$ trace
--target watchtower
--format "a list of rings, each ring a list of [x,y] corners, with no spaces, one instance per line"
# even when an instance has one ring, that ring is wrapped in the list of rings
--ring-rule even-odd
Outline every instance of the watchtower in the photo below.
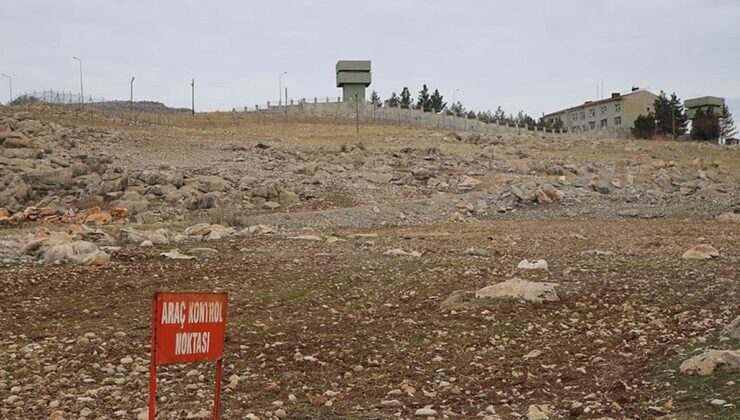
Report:
[[[336,65],[336,79],[337,87],[343,88],[343,101],[354,101],[356,96],[358,101],[365,102],[365,88],[371,84],[371,61],[367,60],[339,60]]]

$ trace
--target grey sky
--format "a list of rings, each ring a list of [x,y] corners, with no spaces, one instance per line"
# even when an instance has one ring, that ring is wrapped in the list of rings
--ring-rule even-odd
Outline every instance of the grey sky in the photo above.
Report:
[[[0,0],[0,72],[13,75],[14,93],[45,89],[79,91],[78,64],[70,58],[75,55],[83,58],[86,96],[127,99],[130,76],[135,76],[135,98],[162,101],[171,106],[190,106],[190,78],[195,77],[197,110],[229,110],[277,99],[279,72],[287,70],[284,82],[292,98],[340,95],[334,84],[334,65],[338,59],[370,59],[373,63],[373,88],[384,98],[408,85],[415,97],[423,82],[440,90],[449,102],[453,89],[466,107],[484,111],[500,105],[509,113],[522,109],[534,116],[595,98],[597,85],[603,77],[606,94],[636,86],[676,92],[683,98],[707,95],[725,96],[736,115],[740,115],[740,0],[693,0],[423,1],[380,0],[372,1],[114,1],[70,0],[60,1]],[[0,99],[8,100],[7,80],[0,78]]]

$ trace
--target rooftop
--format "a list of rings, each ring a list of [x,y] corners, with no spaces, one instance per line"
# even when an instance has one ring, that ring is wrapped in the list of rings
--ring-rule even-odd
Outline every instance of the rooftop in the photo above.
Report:
[[[560,114],[590,106],[598,105],[622,100],[626,97],[639,93],[648,91],[642,89],[638,89],[625,94],[617,93],[613,93],[612,97],[593,101],[587,101],[580,105],[578,105],[564,109],[544,115],[544,117],[552,116]]]

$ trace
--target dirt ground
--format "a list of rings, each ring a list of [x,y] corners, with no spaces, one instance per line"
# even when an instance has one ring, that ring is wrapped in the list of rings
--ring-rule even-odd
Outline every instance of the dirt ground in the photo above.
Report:
[[[236,239],[207,244],[219,253],[209,260],[173,262],[158,259],[159,248],[129,250],[115,256],[115,264],[104,267],[16,269],[3,272],[4,303],[1,308],[3,382],[21,380],[24,405],[2,405],[6,418],[47,418],[51,400],[75,414],[85,406],[104,419],[120,409],[122,419],[145,407],[151,298],[154,291],[229,291],[225,378],[238,374],[240,383],[223,396],[224,418],[244,418],[249,413],[267,417],[281,400],[289,418],[368,418],[411,417],[416,409],[430,404],[441,414],[471,419],[491,406],[497,415],[525,414],[528,404],[551,404],[560,416],[568,416],[573,402],[583,402],[583,417],[648,418],[672,412],[691,413],[701,398],[674,388],[663,367],[678,351],[701,337],[708,338],[738,312],[740,230],[737,226],[693,219],[640,221],[608,220],[531,220],[517,221],[488,220],[469,224],[374,229],[378,238],[350,239],[351,231],[320,232],[348,238],[333,245],[269,237]],[[458,309],[441,309],[440,305],[453,291],[476,289],[512,276],[562,284],[562,301],[537,304],[512,302],[481,304]],[[164,418],[181,418],[210,406],[213,365],[168,367],[162,370],[160,414]],[[723,259],[688,263],[679,256],[702,237],[719,244]],[[515,268],[521,258],[544,258],[551,264],[548,272],[524,272]],[[395,247],[424,252],[421,258],[387,257],[382,252]],[[462,250],[473,246],[491,251],[491,258],[463,257]],[[723,378],[736,382],[713,391],[737,399],[737,375]],[[591,257],[583,252],[594,249],[612,251],[612,257]],[[133,357],[134,363],[117,370],[121,358]],[[537,358],[523,358],[534,349],[542,352]],[[80,339],[92,331],[96,335],[88,340]]]
[[[106,265],[42,264],[7,252],[9,264],[0,266],[0,419],[146,418],[151,329],[151,299],[155,291],[224,291],[229,293],[222,419],[241,419],[530,418],[532,406],[544,406],[550,418],[738,418],[740,401],[740,374],[731,371],[701,378],[678,373],[681,361],[707,348],[739,349],[740,341],[720,338],[718,332],[740,314],[740,223],[716,220],[717,214],[738,211],[739,152],[705,144],[581,139],[489,138],[485,145],[430,130],[364,125],[359,137],[351,125],[260,122],[227,113],[175,118],[174,127],[139,125],[72,112],[43,111],[33,118],[65,125],[78,143],[58,159],[94,165],[76,156],[101,152],[129,173],[129,182],[117,191],[83,193],[98,196],[132,194],[146,206],[141,215],[99,227],[113,236],[122,227],[182,229],[199,221],[247,226],[263,223],[275,227],[274,232],[206,241],[187,240],[151,246],[117,242]],[[213,363],[161,367],[159,371],[158,419],[210,418],[214,381]],[[203,195],[219,193],[220,207],[183,209],[179,201],[165,201],[153,188],[185,189],[146,181],[142,174],[155,169],[192,180],[219,175],[223,190],[194,192]],[[449,298],[513,278],[557,284],[558,302]],[[22,234],[68,230],[68,223],[23,220],[0,226],[0,243],[15,253]],[[264,209],[265,200],[251,193],[267,178],[275,178],[300,196],[294,207]],[[550,203],[516,195],[516,185],[533,193],[547,184],[563,191],[566,198]],[[696,261],[682,259],[683,252],[698,244],[712,244],[720,258]],[[522,259],[546,259],[548,270],[517,269]],[[445,188],[417,176],[422,165],[450,184]],[[199,258],[179,261],[164,259],[160,254],[175,248]],[[77,175],[65,184],[69,204],[81,193]],[[483,181],[472,190],[457,188],[467,175]],[[387,255],[394,249],[421,253],[417,257]],[[384,183],[369,182],[370,174],[391,174]],[[304,165],[317,161],[320,171],[308,175]],[[42,158],[28,157],[29,167],[41,164]],[[290,238],[315,234],[321,241]],[[9,180],[19,170],[7,163]],[[244,177],[258,179],[242,189]],[[425,406],[436,414],[416,415]],[[558,174],[541,162],[558,165]],[[484,257],[468,255],[471,247]]]

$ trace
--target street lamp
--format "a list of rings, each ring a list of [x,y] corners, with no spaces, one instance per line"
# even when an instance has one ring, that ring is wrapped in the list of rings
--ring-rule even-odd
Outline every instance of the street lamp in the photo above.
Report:
[[[84,96],[83,81],[82,64],[82,60],[76,56],[72,56],[73,59],[78,61],[79,62],[80,76],[80,89],[81,95],[80,99],[81,105],[84,105]]]
[[[133,111],[133,85],[135,78],[136,77],[132,77],[130,83],[130,109],[132,113]]]
[[[456,93],[460,91],[460,89],[455,89],[453,92],[452,108],[453,107],[454,107],[456,103],[455,100]],[[456,110],[454,114],[457,116],[457,113]]]
[[[279,101],[278,105],[281,106],[282,104],[282,76],[288,73],[286,70],[279,75]]]
[[[4,74],[1,75],[9,80],[9,90],[10,100],[8,104],[10,105],[11,104],[13,100],[12,85],[12,77],[8,75]]]

